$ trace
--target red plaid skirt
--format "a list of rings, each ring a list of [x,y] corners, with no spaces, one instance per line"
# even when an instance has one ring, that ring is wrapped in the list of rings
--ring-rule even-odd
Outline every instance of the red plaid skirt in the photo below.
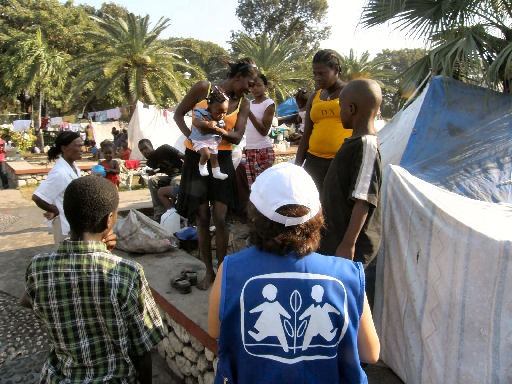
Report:
[[[269,168],[273,165],[275,159],[275,155],[272,147],[268,147],[261,149],[246,149],[246,161],[245,166],[248,183],[249,187],[253,183],[258,175],[259,175],[265,170]]]

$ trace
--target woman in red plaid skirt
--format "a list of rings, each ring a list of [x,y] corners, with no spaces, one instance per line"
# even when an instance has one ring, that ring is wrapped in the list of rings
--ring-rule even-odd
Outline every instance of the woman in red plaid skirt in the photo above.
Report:
[[[275,159],[275,155],[272,146],[271,140],[268,136],[275,111],[275,106],[274,101],[266,96],[267,80],[263,74],[259,74],[254,84],[251,89],[251,92],[254,97],[250,104],[250,109],[249,116],[246,127],[246,161],[245,166],[249,188],[259,174],[268,168],[271,167]]]

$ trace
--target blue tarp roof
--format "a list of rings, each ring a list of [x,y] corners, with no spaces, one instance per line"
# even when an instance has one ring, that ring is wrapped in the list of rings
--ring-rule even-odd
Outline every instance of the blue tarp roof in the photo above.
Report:
[[[493,202],[512,202],[512,185],[507,183],[512,177],[512,96],[495,92],[482,88],[468,85],[452,79],[437,77],[431,82],[401,160],[400,165],[415,176],[446,189],[471,198]]]
[[[290,97],[279,105],[278,108],[278,117],[286,116],[294,114],[298,112],[299,108],[294,98],[295,97]]]

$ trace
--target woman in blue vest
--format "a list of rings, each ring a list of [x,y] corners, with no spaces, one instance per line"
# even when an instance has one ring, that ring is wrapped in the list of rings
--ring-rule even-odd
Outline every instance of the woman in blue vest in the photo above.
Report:
[[[302,168],[288,163],[281,163],[261,173],[252,186],[249,211],[251,227],[250,236],[253,246],[240,252],[226,257],[220,266],[211,292],[207,327],[211,336],[219,339],[219,359],[215,383],[367,383],[367,379],[360,362],[374,363],[378,360],[380,347],[365,292],[363,268],[361,264],[345,259],[321,255],[313,252],[318,248],[323,221],[318,192],[312,179]]]

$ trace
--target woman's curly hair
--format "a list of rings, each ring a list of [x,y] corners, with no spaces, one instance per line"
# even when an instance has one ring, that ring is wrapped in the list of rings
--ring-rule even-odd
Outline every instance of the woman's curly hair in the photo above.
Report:
[[[320,244],[321,236],[321,229],[324,224],[324,219],[320,208],[318,214],[306,222],[299,225],[286,227],[285,225],[272,221],[259,212],[253,204],[249,202],[248,210],[249,224],[250,229],[249,236],[251,243],[261,250],[267,252],[283,256],[295,251],[299,259],[317,250]],[[286,205],[276,210],[279,214],[290,217],[300,217],[309,213],[309,208],[299,205]]]

